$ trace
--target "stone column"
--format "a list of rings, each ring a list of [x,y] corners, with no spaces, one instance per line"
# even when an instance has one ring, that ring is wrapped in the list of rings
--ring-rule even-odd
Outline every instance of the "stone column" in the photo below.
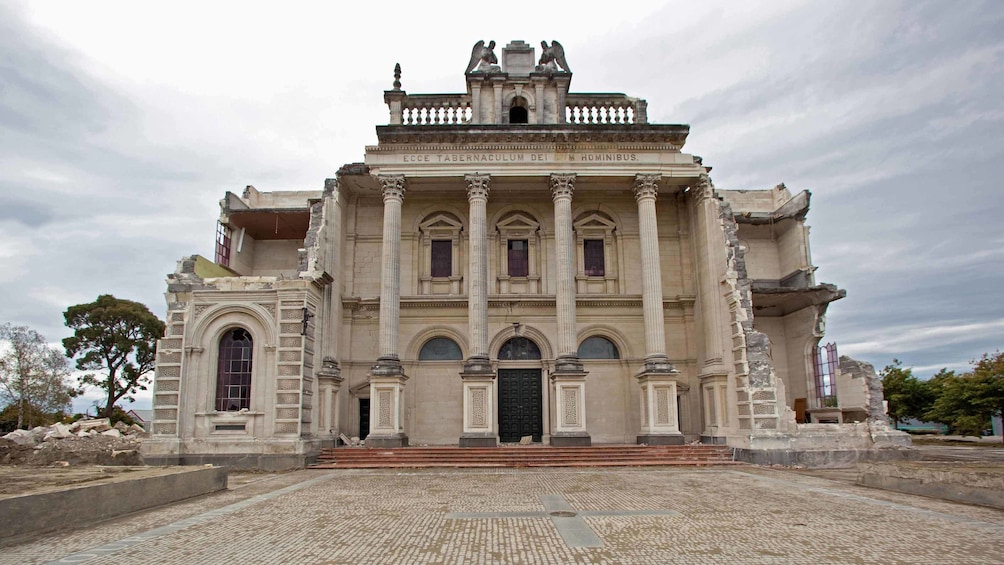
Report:
[[[555,425],[550,438],[551,445],[591,445],[591,439],[586,429],[585,388],[585,372],[577,354],[575,264],[575,243],[572,225],[571,206],[575,178],[575,174],[552,174],[550,181],[554,206],[557,283],[556,296],[557,356],[555,362],[555,370],[551,375],[555,420]]]
[[[645,357],[643,370],[636,375],[641,387],[641,403],[642,421],[641,432],[637,439],[637,443],[654,444],[681,444],[685,441],[679,429],[676,398],[676,383],[679,373],[669,361],[665,351],[665,328],[656,206],[660,178],[659,174],[640,174],[635,177],[634,192],[638,207],[642,269],[643,315],[645,330]]]
[[[469,332],[471,337],[470,353],[462,372],[464,406],[463,431],[459,441],[460,447],[474,447],[497,446],[498,440],[495,425],[494,373],[489,360],[487,271],[488,258],[486,209],[491,180],[489,175],[471,174],[466,176],[470,224],[468,254],[469,258],[468,287]]]
[[[701,385],[705,427],[701,439],[703,443],[725,443],[729,424],[727,395],[728,371],[725,362],[724,339],[723,334],[730,331],[722,322],[723,294],[720,281],[721,273],[714,267],[719,261],[725,265],[725,257],[721,256],[725,249],[725,241],[719,221],[719,209],[709,175],[703,173],[690,191],[694,222],[699,315],[702,333],[701,362],[699,376]]]
[[[408,440],[403,428],[403,389],[406,378],[398,356],[398,344],[400,297],[400,265],[401,211],[405,189],[405,179],[403,175],[381,175],[377,176],[382,186],[384,201],[379,332],[379,356],[369,373],[371,406],[370,417],[370,434],[367,439],[367,445],[378,447],[398,447],[408,445]]]

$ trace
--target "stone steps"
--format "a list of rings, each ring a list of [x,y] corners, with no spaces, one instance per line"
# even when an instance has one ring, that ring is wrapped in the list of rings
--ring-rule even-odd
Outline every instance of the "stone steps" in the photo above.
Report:
[[[429,447],[391,448],[329,448],[322,451],[312,469],[363,468],[477,467],[580,467],[603,466],[698,466],[734,464],[731,448],[724,446],[691,445],[671,446],[604,445],[585,447],[508,446],[491,448]]]

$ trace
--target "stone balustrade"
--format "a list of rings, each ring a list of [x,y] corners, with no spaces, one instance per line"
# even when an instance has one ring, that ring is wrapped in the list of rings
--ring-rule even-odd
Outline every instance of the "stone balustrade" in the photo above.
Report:
[[[622,94],[577,94],[569,93],[566,98],[566,123],[573,124],[636,124],[647,123],[647,104],[645,100],[626,96]]]
[[[455,94],[451,95],[407,95],[403,97],[401,124],[406,125],[449,125],[470,123],[472,118],[471,97],[466,94]]]

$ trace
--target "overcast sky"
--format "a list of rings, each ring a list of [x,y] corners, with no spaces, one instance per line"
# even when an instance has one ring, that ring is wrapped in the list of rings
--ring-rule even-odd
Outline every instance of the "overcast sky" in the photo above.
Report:
[[[412,93],[463,92],[463,73],[475,41],[560,40],[574,74],[573,92],[622,92],[648,100],[650,122],[691,124],[686,152],[703,156],[719,189],[761,189],[783,182],[793,191],[812,190],[812,251],[818,279],[846,289],[849,297],[830,305],[826,341],[837,341],[839,351],[882,367],[896,357],[925,377],[943,367],[965,370],[974,357],[1004,347],[1004,232],[999,227],[1004,206],[1004,2],[749,2],[461,3],[373,2],[348,8],[344,3],[68,2],[7,2],[0,7],[0,321],[29,325],[55,342],[68,335],[61,314],[70,305],[92,301],[102,292],[142,302],[164,317],[164,279],[181,257],[198,253],[211,258],[219,198],[250,183],[262,190],[320,189],[343,163],[362,161],[365,145],[376,143],[374,126],[389,119],[381,94],[391,86],[394,63],[401,63],[403,88]]]

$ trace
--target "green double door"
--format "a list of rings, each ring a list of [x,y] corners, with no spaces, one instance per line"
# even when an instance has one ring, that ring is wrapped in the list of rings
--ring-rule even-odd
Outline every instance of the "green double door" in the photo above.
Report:
[[[541,369],[498,369],[499,408],[499,431],[500,441],[504,443],[519,442],[523,436],[532,436],[534,442],[540,442],[542,438],[542,404]]]

